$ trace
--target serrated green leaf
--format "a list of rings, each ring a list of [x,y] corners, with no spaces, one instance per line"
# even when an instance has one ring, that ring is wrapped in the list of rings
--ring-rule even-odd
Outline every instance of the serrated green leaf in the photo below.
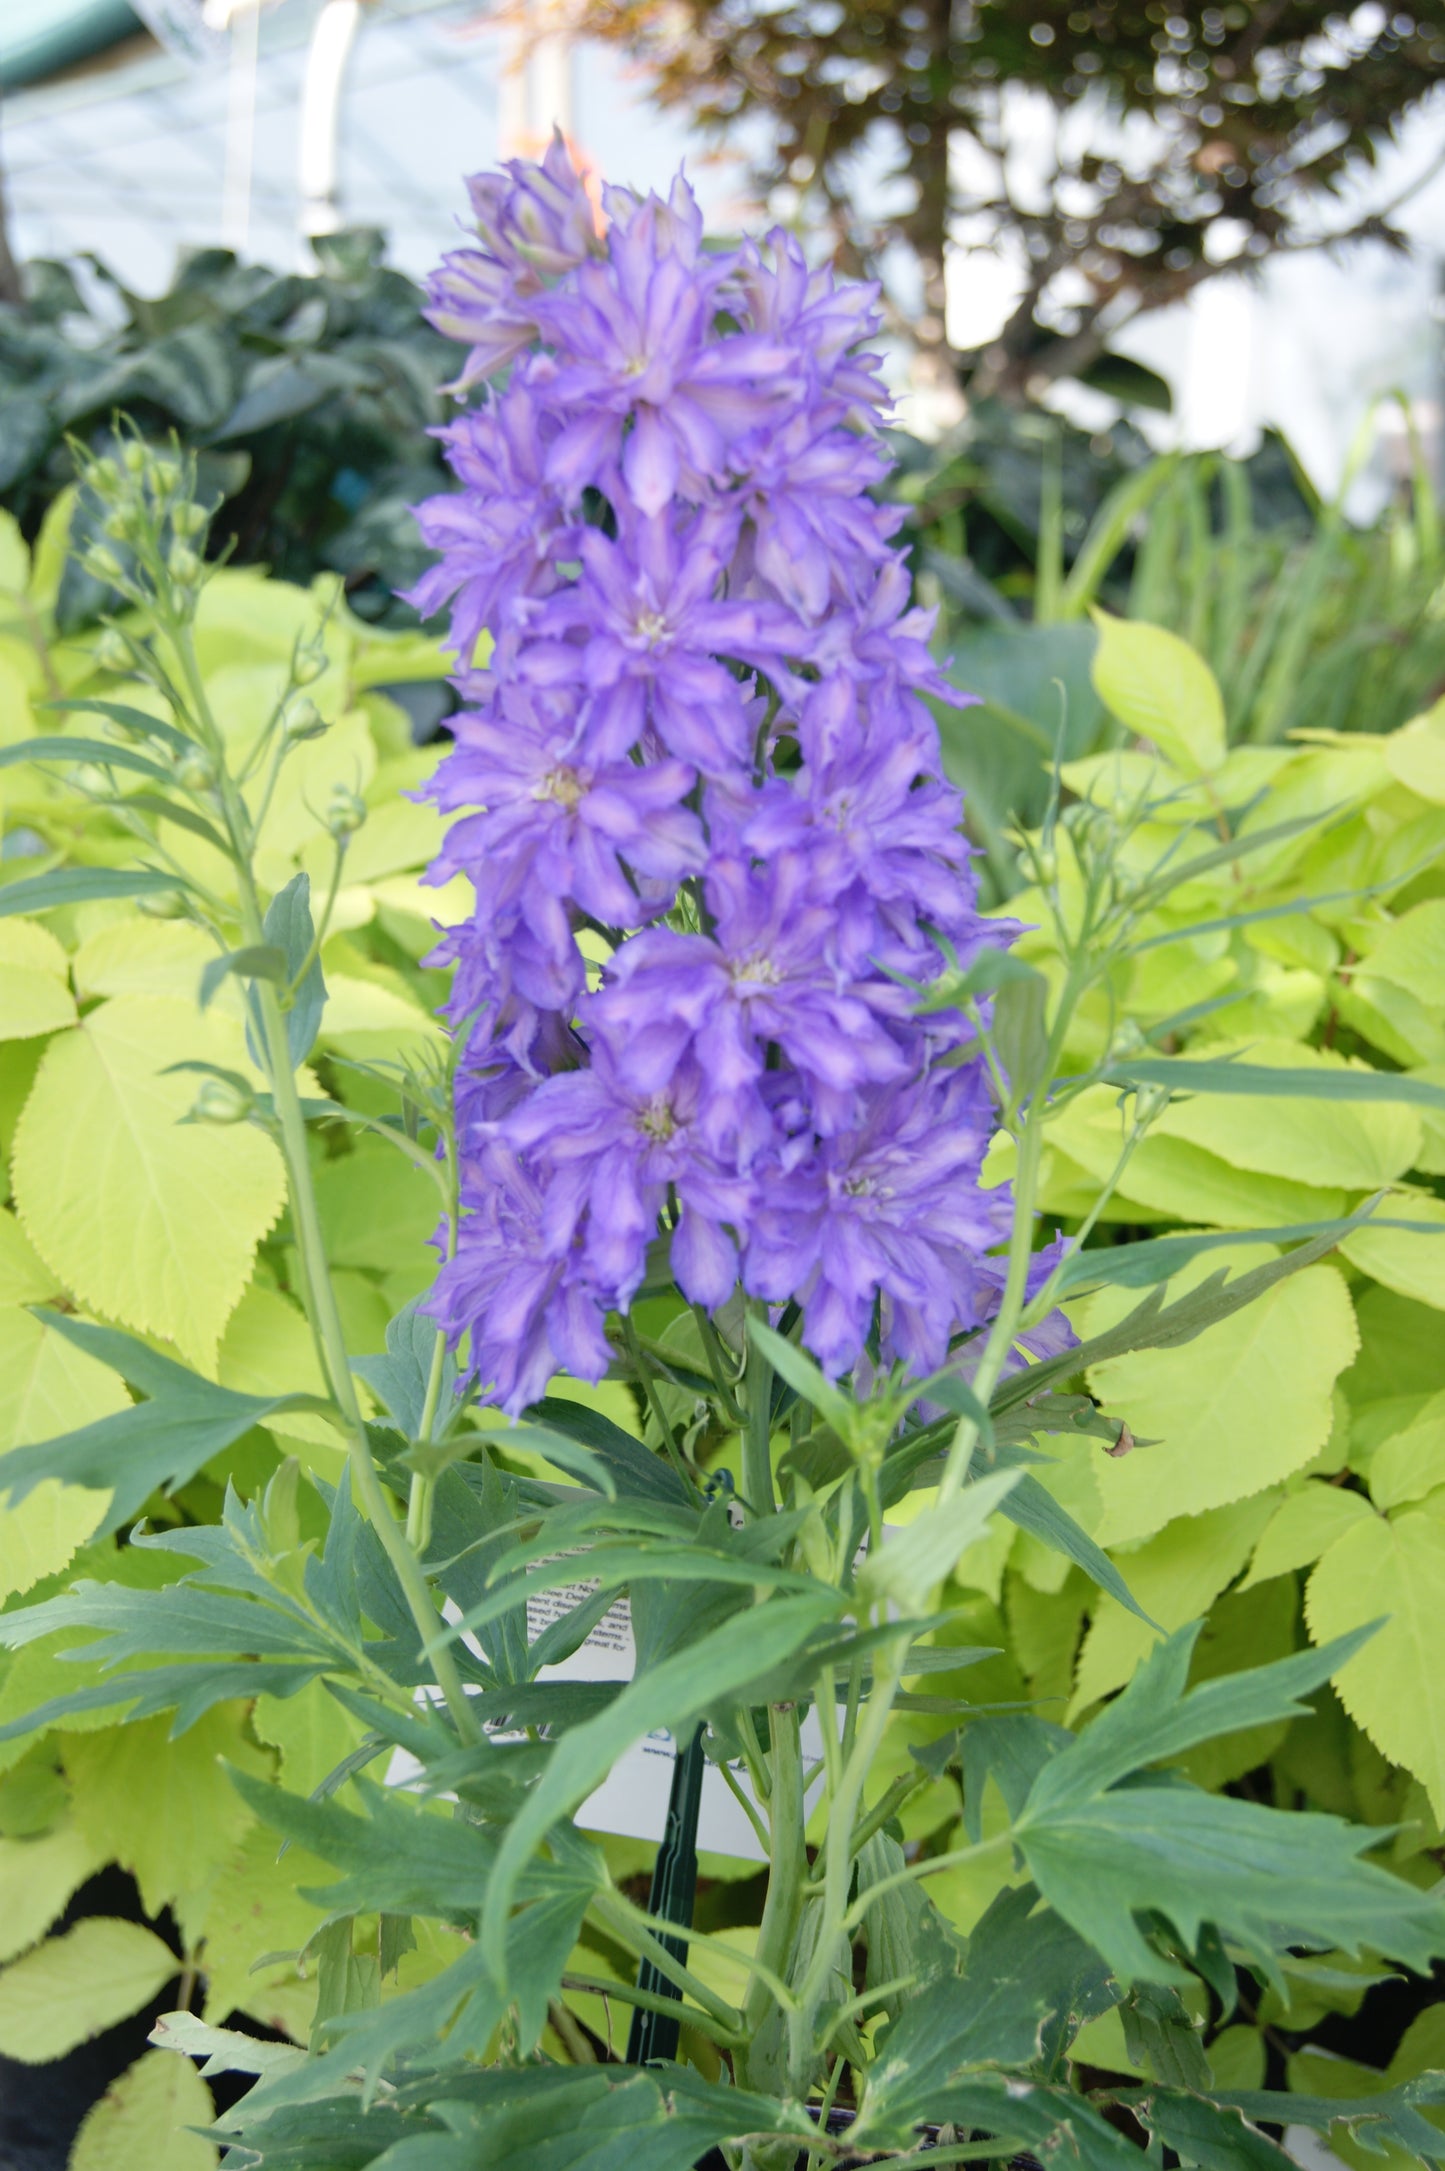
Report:
[[[1091,614],[1100,635],[1092,666],[1093,683],[1106,706],[1132,732],[1153,744],[1187,775],[1208,774],[1222,763],[1226,754],[1225,715],[1219,688],[1206,663],[1185,641],[1157,626],[1123,621],[1097,609]]]
[[[66,2171],[213,2171],[219,2160],[216,2144],[189,2127],[210,2127],[215,2115],[210,2092],[189,2059],[160,2049],[148,2052],[109,2085],[87,2112],[75,2140]]]
[[[12,1169],[20,1218],[37,1250],[79,1300],[135,1329],[163,1336],[208,1369],[213,1364],[222,1329],[248,1281],[256,1245],[279,1213],[285,1194],[284,1168],[274,1143],[251,1125],[185,1127],[181,1122],[195,1095],[186,1077],[165,1075],[171,1063],[201,1057],[225,1063],[239,1055],[235,1028],[212,1012],[203,1020],[190,1005],[158,997],[116,997],[50,1044],[18,1129]]]
[[[1445,1494],[1420,1507],[1407,1509],[1390,1522],[1375,1514],[1360,1520],[1338,1537],[1316,1565],[1307,1587],[1306,1614],[1311,1634],[1319,1639],[1341,1635],[1368,1621],[1383,1621],[1377,1633],[1341,1672],[1334,1686],[1345,1708],[1384,1753],[1416,1774],[1425,1785],[1437,1818],[1445,1816],[1445,1673],[1440,1665],[1439,1620],[1445,1565]]]
[[[1249,1588],[1277,1576],[1313,1564],[1352,1524],[1370,1515],[1369,1503],[1359,1494],[1318,1480],[1307,1480],[1298,1492],[1287,1495],[1276,1508],[1259,1539],[1241,1588]]]
[[[86,1917],[61,1936],[47,1940],[0,1972],[0,2053],[30,2065],[49,2062],[143,2007],[181,1968],[176,1955],[153,1932],[136,1923],[104,1917]]]
[[[9,1961],[37,1941],[60,1916],[75,1890],[108,1858],[104,1848],[98,1853],[77,1826],[67,1822],[34,1838],[0,1839],[0,1961]]]

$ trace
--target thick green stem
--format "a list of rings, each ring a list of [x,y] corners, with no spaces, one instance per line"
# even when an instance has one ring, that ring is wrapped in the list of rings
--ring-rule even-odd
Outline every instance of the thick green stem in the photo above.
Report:
[[[785,1978],[802,1910],[806,1872],[804,1781],[799,1713],[794,1705],[780,1705],[770,1708],[772,1789],[768,1807],[771,1855],[767,1892],[756,1948],[756,1959],[773,1974]],[[765,1981],[755,1977],[749,1987],[743,2010],[746,2043],[750,2049],[767,2014],[772,1995]]]

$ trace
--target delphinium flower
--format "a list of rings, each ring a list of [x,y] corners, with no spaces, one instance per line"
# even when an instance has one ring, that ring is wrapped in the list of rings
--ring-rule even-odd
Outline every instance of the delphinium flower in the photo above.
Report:
[[[681,1292],[714,1309],[741,1287],[767,1305],[798,1301],[804,1341],[833,1376],[865,1360],[935,1369],[998,1308],[1009,1197],[979,1181],[992,1121],[986,1077],[957,1014],[915,1015],[910,989],[1006,933],[978,916],[958,796],[941,778],[938,738],[924,695],[944,695],[895,536],[898,516],[869,494],[886,470],[874,291],[811,268],[790,236],[710,250],[693,194],[680,179],[666,201],[608,189],[596,206],[558,141],[544,161],[470,184],[481,246],[448,257],[429,287],[433,322],[470,346],[458,385],[488,384],[482,402],[443,433],[461,490],[419,508],[438,561],[413,594],[429,613],[451,599],[463,712],[432,789],[453,822],[434,874],[471,876],[477,910],[442,946],[457,967],[452,1016],[467,1039],[457,1099],[466,1213],[433,1303],[492,1399],[520,1411],[559,1368],[595,1380],[609,1363],[608,1315],[628,1310],[661,1236]]]

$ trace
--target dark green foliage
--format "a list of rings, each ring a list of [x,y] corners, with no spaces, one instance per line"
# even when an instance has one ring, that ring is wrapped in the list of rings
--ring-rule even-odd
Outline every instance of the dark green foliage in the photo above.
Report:
[[[93,314],[63,265],[30,266],[28,305],[0,310],[0,398],[7,418],[0,449],[0,501],[33,537],[48,505],[74,474],[66,434],[98,450],[109,442],[114,414],[123,410],[147,437],[161,441],[173,431],[202,456],[202,488],[224,500],[211,534],[211,549],[305,585],[325,569],[342,574],[352,608],[372,620],[406,623],[411,615],[394,599],[427,562],[407,507],[446,483],[439,455],[426,432],[446,417],[442,385],[454,368],[455,351],[421,320],[418,288],[384,263],[381,236],[357,230],[316,241],[317,269],[309,274],[273,272],[213,248],[185,259],[169,292],[154,299],[137,296],[96,266],[111,291],[112,308]],[[72,561],[65,574],[58,615],[65,630],[92,619],[104,599],[100,586]]]

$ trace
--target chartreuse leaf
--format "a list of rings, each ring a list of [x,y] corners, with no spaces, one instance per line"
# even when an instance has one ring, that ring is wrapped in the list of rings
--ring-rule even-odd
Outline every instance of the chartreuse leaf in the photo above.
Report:
[[[257,1243],[281,1210],[285,1192],[284,1168],[274,1143],[251,1125],[186,1127],[182,1122],[195,1096],[192,1079],[167,1073],[171,1064],[193,1058],[234,1065],[239,1052],[235,1028],[214,1013],[203,1018],[185,1002],[137,996],[116,998],[50,1043],[17,1130],[12,1175],[21,1219],[35,1247],[81,1302],[142,1332],[161,1335],[206,1368],[213,1365],[222,1329],[245,1288]]]
[[[189,2128],[211,2126],[215,2113],[209,2090],[189,2059],[161,2050],[148,2051],[110,2085],[89,2110],[77,2134],[67,2171],[213,2171],[219,2160],[215,2143]]]
[[[1156,626],[1123,621],[1097,609],[1092,614],[1100,636],[1092,667],[1093,683],[1105,705],[1134,735],[1149,741],[1186,776],[1210,772],[1224,761],[1226,750],[1224,706],[1219,688],[1207,664],[1183,639]]]
[[[0,1840],[0,1961],[9,1961],[39,1940],[63,1911],[76,1888],[109,1857],[103,1844],[99,1852],[74,1824],[67,1822],[38,1837]]]
[[[105,1421],[110,1413],[130,1407],[118,1380],[90,1356],[47,1333],[40,1320],[27,1311],[0,1307],[0,1489],[3,1485],[8,1450],[37,1443],[71,1426]],[[96,1532],[111,1505],[111,1484],[106,1471],[91,1471],[88,1487],[42,1455],[37,1458],[40,1475],[24,1498],[12,1497],[0,1507],[0,1597],[13,1595],[65,1567],[78,1547]]]
[[[122,1406],[58,1436],[0,1454],[0,1492],[19,1504],[38,1488],[57,1478],[69,1486],[113,1490],[108,1508],[91,1525],[108,1533],[135,1516],[155,1489],[183,1484],[213,1456],[275,1413],[314,1402],[309,1395],[253,1396],[218,1387],[128,1335],[53,1311],[26,1321],[44,1341],[56,1337],[123,1378],[150,1396],[146,1402]],[[0,1347],[3,1343],[4,1314],[0,1314]]]
[[[1333,1423],[1333,1385],[1359,1345],[1348,1289],[1337,1269],[1316,1264],[1267,1286],[1254,1302],[1176,1348],[1137,1350],[1094,1363],[1087,1377],[1105,1408],[1155,1445],[1102,1463],[1097,1471],[1104,1516],[1095,1536],[1105,1546],[1150,1534],[1181,1514],[1201,1512],[1259,1492],[1304,1466],[1325,1444]],[[1085,1325],[1097,1335],[1127,1310],[1127,1299],[1107,1290],[1089,1300]],[[1212,1263],[1204,1258],[1184,1271],[1174,1288],[1200,1282]],[[1242,1239],[1239,1259],[1252,1268],[1258,1254]]]
[[[1445,1674],[1440,1655],[1440,1607],[1445,1585],[1445,1491],[1417,1507],[1407,1508],[1392,1520],[1371,1514],[1354,1522],[1322,1555],[1306,1589],[1306,1617],[1313,1637],[1341,1636],[1369,1620],[1383,1622],[1377,1633],[1340,1672],[1334,1686],[1345,1708],[1385,1755],[1417,1775],[1426,1787],[1437,1818],[1445,1817]]]
[[[1445,1202],[1427,1192],[1400,1189],[1389,1202],[1390,1217],[1430,1225],[1423,1233],[1384,1225],[1377,1229],[1365,1225],[1350,1233],[1340,1246],[1347,1259],[1394,1293],[1445,1310]]]
[[[14,918],[0,921],[0,1039],[14,1040],[43,1036],[74,1024],[76,1012],[68,981],[68,960],[64,950],[49,931],[30,921]]]
[[[1149,1765],[1210,1739],[1306,1712],[1302,1699],[1348,1660],[1368,1632],[1243,1673],[1216,1678],[1184,1693],[1196,1630],[1181,1631],[1151,1655],[1116,1701],[1038,1773],[1011,1833],[1044,1897],[1108,1962],[1120,1979],[1168,1980],[1173,1968],[1145,1943],[1134,1917],[1147,1909],[1166,1917],[1191,1951],[1210,1927],[1276,1973],[1278,1954],[1293,1944],[1334,1945],[1353,1953],[1367,1947],[1423,1968],[1445,1945],[1445,1906],[1358,1857],[1372,1842],[1371,1831],[1314,1813],[1277,1811],[1174,1784],[1150,1784],[1134,1777]]]
[[[506,1831],[490,1884],[482,1925],[483,1949],[499,1984],[506,1981],[505,1928],[523,1870],[550,1829],[580,1806],[626,1750],[662,1727],[678,1736],[714,1703],[739,1696],[749,1682],[790,1657],[818,1627],[838,1615],[846,1600],[840,1591],[817,1587],[753,1607],[744,1617],[730,1620],[636,1677],[600,1717],[573,1728],[557,1744],[542,1777]]]
[[[64,1748],[64,1767],[71,1787],[74,1825],[101,1859],[114,1860],[135,1877],[146,1913],[154,1918],[166,1905],[194,1904],[239,1841],[249,1818],[227,1777],[223,1759],[254,1769],[264,1769],[270,1761],[247,1740],[239,1707],[214,1708],[178,1739],[170,1740],[167,1720],[158,1718],[69,1737]]]
[[[0,1972],[0,2053],[24,2063],[48,2063],[143,2007],[181,1968],[175,1954],[153,1932],[136,1923],[104,1917],[86,1917],[61,1936],[47,1940]]]
[[[1370,1516],[1369,1503],[1358,1493],[1315,1480],[1307,1480],[1298,1492],[1287,1494],[1276,1508],[1259,1539],[1241,1588],[1247,1588],[1316,1562],[1351,1525]]]

